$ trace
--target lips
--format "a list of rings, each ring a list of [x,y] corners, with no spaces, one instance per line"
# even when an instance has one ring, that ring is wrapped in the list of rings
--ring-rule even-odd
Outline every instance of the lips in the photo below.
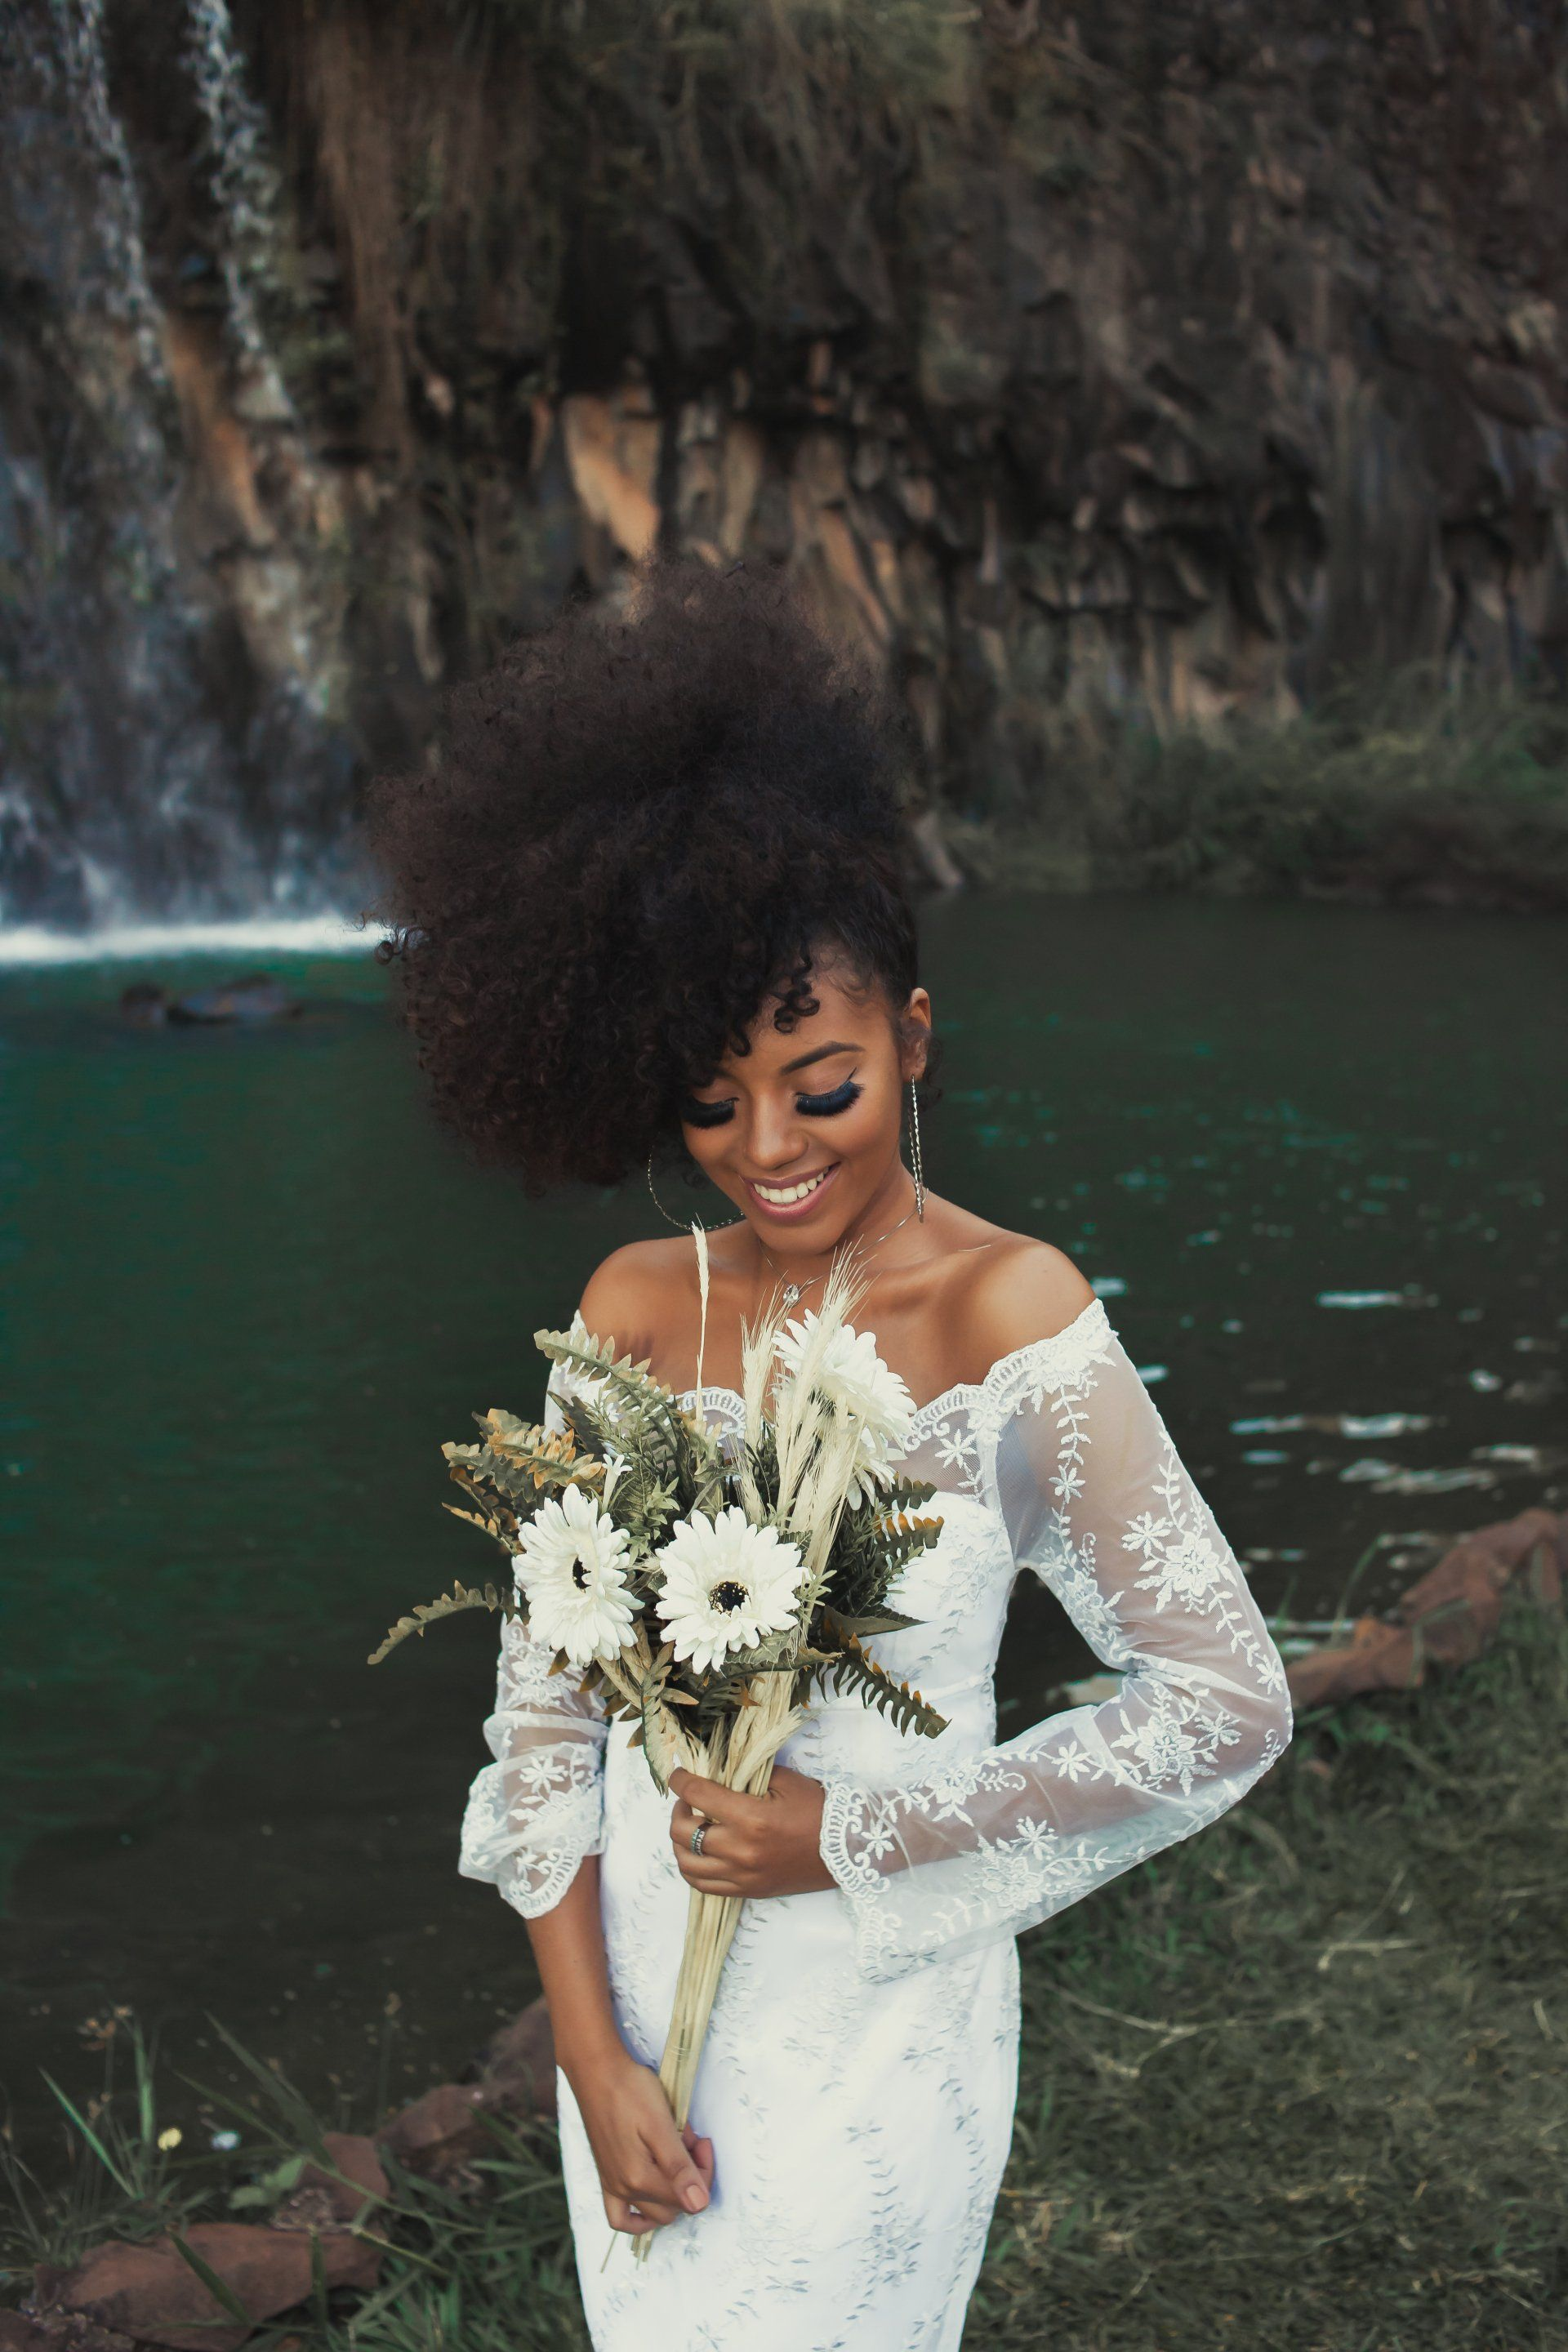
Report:
[[[771,1218],[795,1219],[811,1215],[817,1201],[837,1172],[837,1162],[789,1183],[770,1182],[765,1184],[748,1179],[748,1187],[757,1205]]]

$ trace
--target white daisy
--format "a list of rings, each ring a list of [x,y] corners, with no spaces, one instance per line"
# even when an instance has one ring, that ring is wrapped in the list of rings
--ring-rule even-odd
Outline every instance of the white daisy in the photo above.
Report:
[[[530,1634],[552,1649],[563,1651],[572,1664],[582,1667],[595,1658],[614,1658],[632,1633],[633,1608],[626,1591],[626,1560],[630,1540],[582,1487],[569,1485],[561,1500],[549,1497],[522,1531],[515,1575],[527,1602]]]
[[[678,1659],[707,1673],[730,1652],[754,1646],[766,1633],[783,1631],[793,1622],[802,1571],[800,1549],[772,1528],[753,1527],[741,1508],[732,1505],[714,1517],[698,1511],[675,1524],[668,1541],[654,1557],[665,1580],[656,1605]]]
[[[833,1410],[859,1423],[855,1476],[846,1496],[850,1508],[872,1498],[876,1486],[890,1480],[893,1465],[906,1450],[914,1418],[913,1401],[904,1381],[877,1354],[874,1337],[844,1323],[830,1336],[815,1367],[815,1388]],[[799,1375],[804,1352],[819,1318],[808,1309],[802,1318],[787,1323],[775,1339],[775,1351],[791,1377]]]

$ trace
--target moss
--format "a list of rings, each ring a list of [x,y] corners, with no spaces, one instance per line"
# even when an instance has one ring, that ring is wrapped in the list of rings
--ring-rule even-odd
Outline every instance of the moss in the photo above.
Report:
[[[1568,907],[1568,701],[1542,695],[1445,690],[1419,668],[1376,685],[1343,686],[1297,719],[1269,726],[1256,719],[1166,733],[1128,726],[1095,740],[1079,734],[1041,753],[1052,818],[1018,818],[1014,788],[998,789],[1007,813],[993,818],[983,804],[953,826],[954,851],[977,878],[1024,887],[1134,888],[1270,893],[1549,909]]]

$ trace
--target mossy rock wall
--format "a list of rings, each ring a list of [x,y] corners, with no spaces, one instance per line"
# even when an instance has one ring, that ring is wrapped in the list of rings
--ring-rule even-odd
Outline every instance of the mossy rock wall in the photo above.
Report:
[[[965,819],[1034,824],[1070,877],[1116,810],[1118,735],[1289,719],[1345,673],[1424,666],[1437,683],[1562,683],[1568,656],[1567,55],[1553,16],[1497,0],[1389,0],[1360,16],[1277,0],[1118,0],[1081,15],[1024,0],[959,12],[933,0],[240,0],[5,2],[23,42],[12,110],[13,289],[27,328],[0,400],[0,426],[42,502],[12,570],[30,622],[6,622],[31,846],[10,820],[12,887],[66,901],[74,845],[112,808],[124,838],[153,786],[126,740],[160,724],[138,699],[148,632],[101,560],[153,507],[168,596],[181,606],[179,757],[202,773],[178,857],[237,895],[342,824],[346,766],[417,755],[443,688],[575,590],[614,593],[630,560],[658,546],[784,562],[827,619],[900,678],[924,749],[921,789]],[[88,740],[38,694],[106,643],[121,649],[95,687]],[[89,296],[114,274],[111,231],[140,240],[140,292],[116,321]]]

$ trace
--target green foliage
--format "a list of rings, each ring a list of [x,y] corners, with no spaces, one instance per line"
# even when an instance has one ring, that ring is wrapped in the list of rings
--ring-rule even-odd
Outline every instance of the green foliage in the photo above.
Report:
[[[578,1414],[621,1449],[637,1443],[663,1444],[674,1459],[688,1450],[705,1447],[707,1442],[691,1419],[683,1413],[670,1391],[651,1377],[647,1361],[637,1363],[628,1355],[616,1358],[612,1348],[588,1334],[541,1330],[534,1335],[536,1344],[550,1360],[584,1378],[602,1383],[606,1401],[605,1410],[589,1406],[577,1400]]]
[[[1047,758],[1053,813],[1048,827],[1000,811],[954,827],[955,849],[979,877],[1026,888],[1123,887],[1450,901],[1524,908],[1568,908],[1568,699],[1548,694],[1447,688],[1424,666],[1385,678],[1345,681],[1283,724],[1248,719],[1157,734],[1145,725],[1062,740]]]
[[[830,1611],[824,1611],[826,1639],[836,1646],[828,1663],[816,1669],[825,1690],[849,1689],[858,1692],[865,1703],[885,1714],[900,1732],[937,1738],[947,1727],[947,1721],[906,1683],[899,1683],[864,1650],[857,1634]]]
[[[276,2352],[286,2339],[301,2352],[587,2352],[553,2127],[540,2121],[518,2127],[487,2115],[490,2149],[466,2168],[461,2185],[444,2186],[408,2173],[387,2157],[388,2193],[364,2231],[384,2249],[381,2284],[369,2293],[329,2289],[318,2258],[307,2302],[249,2336],[256,2352]],[[323,2125],[287,2079],[218,2027],[219,2033],[258,2089],[263,2113],[211,2089],[203,2097],[236,2115],[247,2144],[227,2158],[207,2148],[176,2157],[158,2149],[152,2056],[134,2021],[119,2011],[110,2027],[103,2093],[87,2110],[69,2103],[67,2168],[60,2179],[42,2185],[0,2139],[0,2171],[10,2192],[0,2217],[0,2300],[19,2299],[36,2261],[68,2266],[107,2238],[138,2242],[164,2235],[237,2323],[245,2316],[230,2289],[187,2240],[191,2222],[237,2214],[256,2220],[298,2183],[307,2159],[332,2170],[323,2145]],[[117,2077],[115,2052],[131,2049],[135,2078],[127,2089]],[[372,2105],[381,2111],[385,2091],[379,2085]]]
[[[65,2122],[63,2168],[46,2183],[18,2155],[7,2127],[0,2133],[0,2261],[20,2273],[37,2263],[68,2267],[107,2235],[139,2242],[184,2228],[211,2207],[219,2189],[214,2159],[159,2145],[162,2133],[156,2082],[156,2048],[128,2011],[117,2011],[95,2026],[104,2051],[103,2088],[89,2103],[73,2098],[48,2076],[44,2077]]]
[[[506,1618],[522,1614],[516,1594],[510,1591],[502,1595],[492,1583],[479,1588],[466,1588],[458,1580],[450,1592],[428,1603],[417,1604],[412,1612],[398,1619],[366,1663],[377,1664],[405,1639],[416,1633],[422,1638],[429,1624],[453,1615],[479,1608],[500,1612]]]
[[[1561,2149],[1568,2126],[1568,2019],[1562,1957],[1568,1945],[1568,1879],[1557,1864],[1568,1816],[1568,1636],[1562,1621],[1510,1601],[1495,1648],[1460,1673],[1300,1719],[1292,1750],[1244,1802],[1205,1831],[1060,1915],[1024,1944],[1025,2035],[1013,2156],[964,2343],[977,2352],[1030,2352],[1044,2340],[1120,2352],[1203,2352],[1226,2344],[1283,2352],[1558,2352],[1568,2260],[1568,2215],[1561,2193]]]

